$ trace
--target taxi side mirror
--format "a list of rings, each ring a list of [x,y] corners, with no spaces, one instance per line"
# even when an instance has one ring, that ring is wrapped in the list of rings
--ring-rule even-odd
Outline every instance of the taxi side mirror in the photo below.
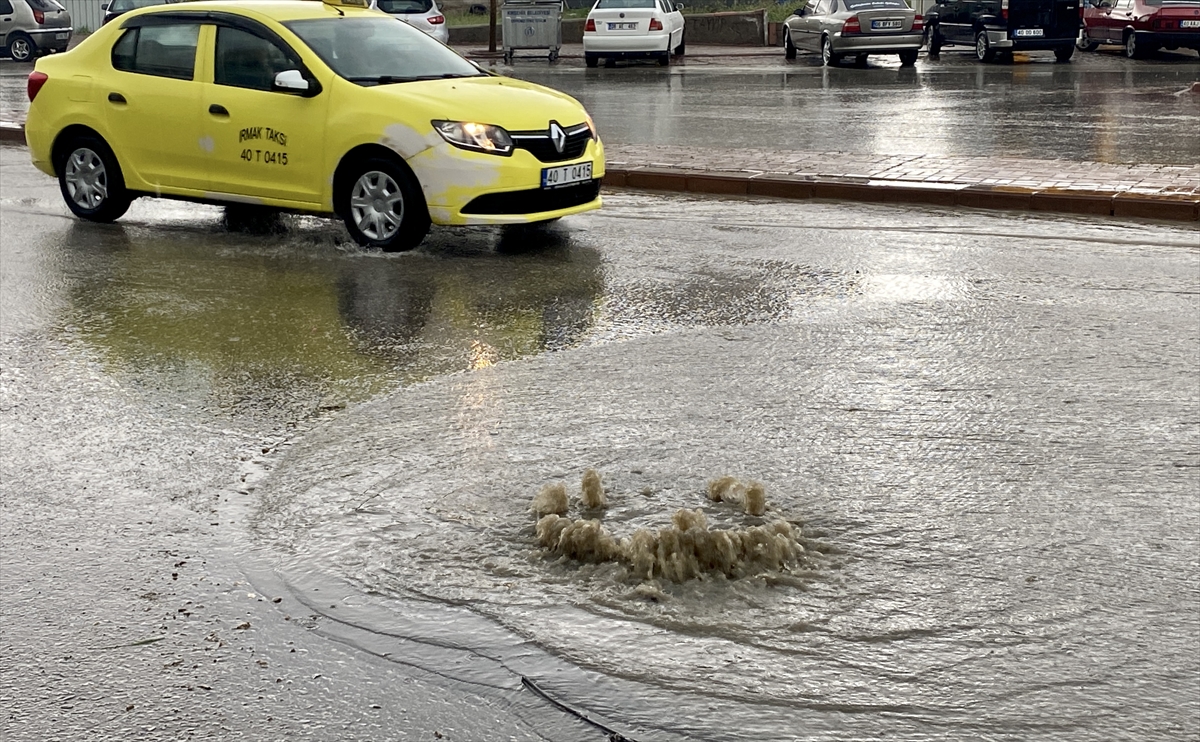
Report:
[[[321,91],[319,85],[306,79],[299,69],[292,69],[282,71],[276,74],[272,86],[274,90],[290,93],[298,94],[304,97],[312,97]]]

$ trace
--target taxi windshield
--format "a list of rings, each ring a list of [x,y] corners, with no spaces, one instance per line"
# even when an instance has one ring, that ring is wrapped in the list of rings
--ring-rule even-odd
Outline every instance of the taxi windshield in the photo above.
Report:
[[[483,72],[453,51],[407,23],[391,17],[361,18],[339,17],[333,18],[292,21],[284,24],[299,37],[335,72],[343,78],[361,85],[377,85],[462,77],[485,76]]]

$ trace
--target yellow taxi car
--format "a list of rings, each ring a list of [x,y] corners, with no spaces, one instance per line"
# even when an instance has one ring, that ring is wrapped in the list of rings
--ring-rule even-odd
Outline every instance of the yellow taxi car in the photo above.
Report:
[[[545,87],[488,73],[409,24],[350,0],[217,0],[155,6],[124,14],[66,53],[40,59],[29,77],[26,135],[34,165],[58,179],[67,206],[82,219],[109,222],[124,214],[132,199],[146,195],[340,216],[357,243],[389,251],[409,249],[423,241],[431,223],[446,225],[531,223],[600,208],[599,188],[604,172],[603,146],[585,109],[572,97]]]

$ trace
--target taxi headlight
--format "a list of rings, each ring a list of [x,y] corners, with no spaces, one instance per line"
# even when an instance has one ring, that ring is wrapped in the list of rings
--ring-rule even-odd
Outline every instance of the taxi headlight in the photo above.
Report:
[[[432,125],[447,142],[460,148],[492,154],[507,156],[513,151],[513,142],[507,131],[498,126],[471,122],[441,121],[433,121]]]

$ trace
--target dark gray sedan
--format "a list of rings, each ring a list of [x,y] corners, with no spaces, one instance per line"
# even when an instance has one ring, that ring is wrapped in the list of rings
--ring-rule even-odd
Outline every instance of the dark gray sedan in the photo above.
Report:
[[[794,59],[798,49],[820,52],[825,65],[835,65],[845,56],[855,56],[858,63],[864,64],[869,54],[898,54],[902,65],[909,66],[915,63],[923,40],[923,19],[902,0],[812,0],[787,18],[784,25],[785,58]]]

